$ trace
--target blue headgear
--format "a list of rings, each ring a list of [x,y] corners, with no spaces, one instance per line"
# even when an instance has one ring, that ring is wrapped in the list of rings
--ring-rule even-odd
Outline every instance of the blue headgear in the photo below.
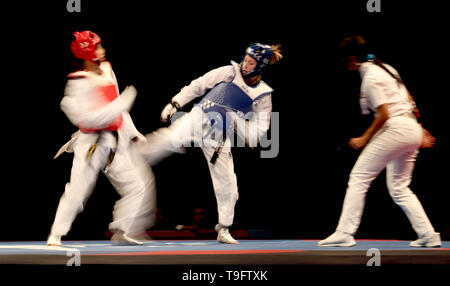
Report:
[[[248,78],[256,76],[262,74],[264,68],[270,63],[272,56],[272,51],[269,45],[264,45],[259,43],[255,43],[251,45],[246,49],[246,55],[248,55],[255,59],[257,63],[256,67],[252,71],[245,75],[243,75],[244,78]],[[242,61],[241,63],[241,74],[242,72]]]

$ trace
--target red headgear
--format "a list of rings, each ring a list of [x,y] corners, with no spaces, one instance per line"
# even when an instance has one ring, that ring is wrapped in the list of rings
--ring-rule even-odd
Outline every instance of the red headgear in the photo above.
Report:
[[[95,54],[96,46],[101,42],[101,38],[96,34],[90,31],[84,31],[80,32],[74,32],[75,39],[71,43],[70,47],[73,54],[76,58],[86,60],[94,60],[97,58]]]

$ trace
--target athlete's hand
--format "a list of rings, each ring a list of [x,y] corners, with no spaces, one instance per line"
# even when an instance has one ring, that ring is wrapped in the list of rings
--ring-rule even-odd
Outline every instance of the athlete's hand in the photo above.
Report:
[[[426,148],[430,148],[434,147],[435,143],[435,137],[430,134],[425,128],[422,128],[423,132],[421,146],[419,147],[424,149]]]
[[[177,111],[177,108],[171,103],[170,103],[166,105],[161,114],[161,121],[166,122],[168,122]]]

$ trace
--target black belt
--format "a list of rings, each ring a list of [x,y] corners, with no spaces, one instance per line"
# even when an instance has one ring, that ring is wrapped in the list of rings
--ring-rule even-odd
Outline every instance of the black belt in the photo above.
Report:
[[[226,139],[226,134],[225,129],[222,134],[222,137],[220,141],[219,142],[218,146],[216,147],[212,157],[211,156],[210,162],[211,164],[215,164],[216,161],[221,152],[222,149],[225,143]]]

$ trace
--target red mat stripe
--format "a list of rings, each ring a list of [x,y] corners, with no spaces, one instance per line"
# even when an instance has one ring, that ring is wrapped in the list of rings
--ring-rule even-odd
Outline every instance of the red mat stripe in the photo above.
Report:
[[[406,241],[404,240],[388,239],[355,239],[355,241],[371,241],[376,242],[393,241],[397,242]],[[319,239],[300,239],[298,240],[305,241],[319,241],[325,239],[323,238]]]
[[[307,251],[308,250],[188,250],[184,251],[162,251],[142,252],[138,252],[116,253],[94,254],[86,254],[89,255],[146,255],[215,255],[220,254],[218,255],[239,254],[250,254],[273,253],[287,253]]]

